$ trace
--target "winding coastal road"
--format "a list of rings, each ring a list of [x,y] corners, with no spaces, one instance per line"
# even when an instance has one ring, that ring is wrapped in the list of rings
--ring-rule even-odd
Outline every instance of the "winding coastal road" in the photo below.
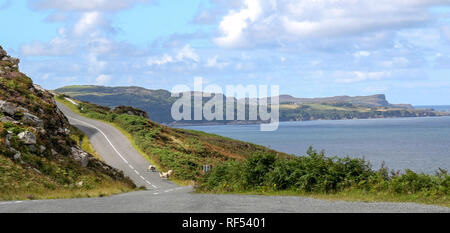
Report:
[[[377,203],[330,201],[302,197],[286,196],[231,195],[201,194],[194,194],[191,186],[181,187],[169,181],[161,179],[157,173],[146,171],[150,163],[138,153],[123,134],[113,126],[105,123],[83,117],[73,112],[58,102],[58,106],[68,118],[71,124],[82,130],[86,134],[98,153],[107,164],[121,170],[135,182],[137,186],[144,186],[147,190],[121,194],[108,197],[96,198],[46,200],[12,201],[0,202],[0,212],[103,212],[162,212],[166,213],[177,212],[240,213],[286,213],[293,212],[300,213],[305,212],[309,213],[316,212],[343,212],[347,213],[356,212],[378,213],[383,212],[445,212],[450,213],[450,208],[410,203]]]

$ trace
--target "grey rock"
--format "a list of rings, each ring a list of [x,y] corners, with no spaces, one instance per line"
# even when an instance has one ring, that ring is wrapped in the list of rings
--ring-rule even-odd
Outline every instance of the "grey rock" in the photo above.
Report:
[[[15,105],[9,102],[2,100],[0,100],[0,111],[1,111],[11,116],[13,116],[18,110],[15,106]]]
[[[39,85],[37,84],[33,84],[34,89],[39,90],[37,91],[45,92],[46,90]]]
[[[24,113],[23,118],[23,122],[27,124],[33,125],[34,126],[43,127],[44,125],[43,121],[41,119],[34,115],[29,113]]]
[[[17,110],[23,113],[29,113],[29,110],[25,108],[21,107],[18,107]]]
[[[20,62],[21,61],[17,58],[12,57],[8,56],[6,56],[2,58],[3,61],[7,61],[11,62],[13,66],[16,65],[18,65]]]
[[[18,134],[19,139],[25,143],[25,144],[30,145],[36,144],[36,137],[33,133],[28,131],[25,131]]]
[[[14,160],[20,160],[21,158],[21,153],[17,151],[14,155]]]
[[[13,148],[9,148],[9,150],[14,153],[15,153],[13,157],[15,160],[20,160],[21,158],[21,153],[15,149]]]
[[[52,156],[56,156],[58,153],[53,149],[51,149],[51,152]]]
[[[37,173],[41,174],[41,173],[38,169],[34,168],[32,169]]]
[[[79,162],[83,167],[86,167],[88,165],[89,159],[89,154],[77,146],[71,148],[72,152],[72,158]]]
[[[45,151],[46,149],[46,147],[42,145],[40,145],[39,148],[41,153]]]
[[[0,117],[0,122],[7,123],[12,123],[17,124],[18,122],[12,118],[7,116],[2,116],[4,117]]]
[[[8,133],[5,138],[5,142],[6,146],[10,146],[11,143],[10,142],[11,137],[12,139],[12,134],[10,133]]]

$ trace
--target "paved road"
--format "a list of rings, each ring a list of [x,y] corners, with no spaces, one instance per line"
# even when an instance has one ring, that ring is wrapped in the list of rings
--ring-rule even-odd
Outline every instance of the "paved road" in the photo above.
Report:
[[[63,105],[57,104],[69,119],[71,123],[86,133],[97,151],[108,164],[122,170],[135,182],[146,187],[146,191],[133,192],[101,198],[68,199],[52,200],[39,200],[4,202],[0,202],[0,212],[159,212],[223,212],[230,213],[237,212],[248,213],[261,212],[266,213],[305,212],[366,212],[370,213],[377,212],[450,212],[450,208],[409,203],[376,203],[329,201],[300,197],[278,196],[232,195],[196,194],[192,192],[192,187],[180,187],[166,180],[161,180],[158,174],[147,171],[148,163],[138,152],[134,150],[129,142],[116,128],[104,123],[82,117],[72,112]]]

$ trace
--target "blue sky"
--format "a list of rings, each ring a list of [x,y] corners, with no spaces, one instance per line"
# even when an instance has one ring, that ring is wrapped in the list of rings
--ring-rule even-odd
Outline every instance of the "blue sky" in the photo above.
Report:
[[[119,85],[135,85],[153,89],[170,89],[178,84],[192,85],[194,77],[203,77],[208,83],[222,85],[234,84],[253,85],[267,84],[280,86],[280,92],[300,97],[314,97],[344,95],[367,95],[385,93],[392,103],[433,104],[450,104],[450,0],[380,0],[376,1],[354,0],[127,0],[0,0],[0,44],[12,55],[21,58],[20,68],[37,83],[48,89],[74,84]]]

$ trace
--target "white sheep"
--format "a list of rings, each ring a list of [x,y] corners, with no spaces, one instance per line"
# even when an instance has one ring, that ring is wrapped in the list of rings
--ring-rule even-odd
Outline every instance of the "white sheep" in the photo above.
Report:
[[[161,171],[159,174],[161,178],[163,178],[168,179],[171,175],[172,177],[173,171],[174,170],[169,170],[168,172],[164,173],[165,172],[161,173]]]
[[[148,171],[156,172],[156,167],[154,165],[150,165],[148,168]]]

